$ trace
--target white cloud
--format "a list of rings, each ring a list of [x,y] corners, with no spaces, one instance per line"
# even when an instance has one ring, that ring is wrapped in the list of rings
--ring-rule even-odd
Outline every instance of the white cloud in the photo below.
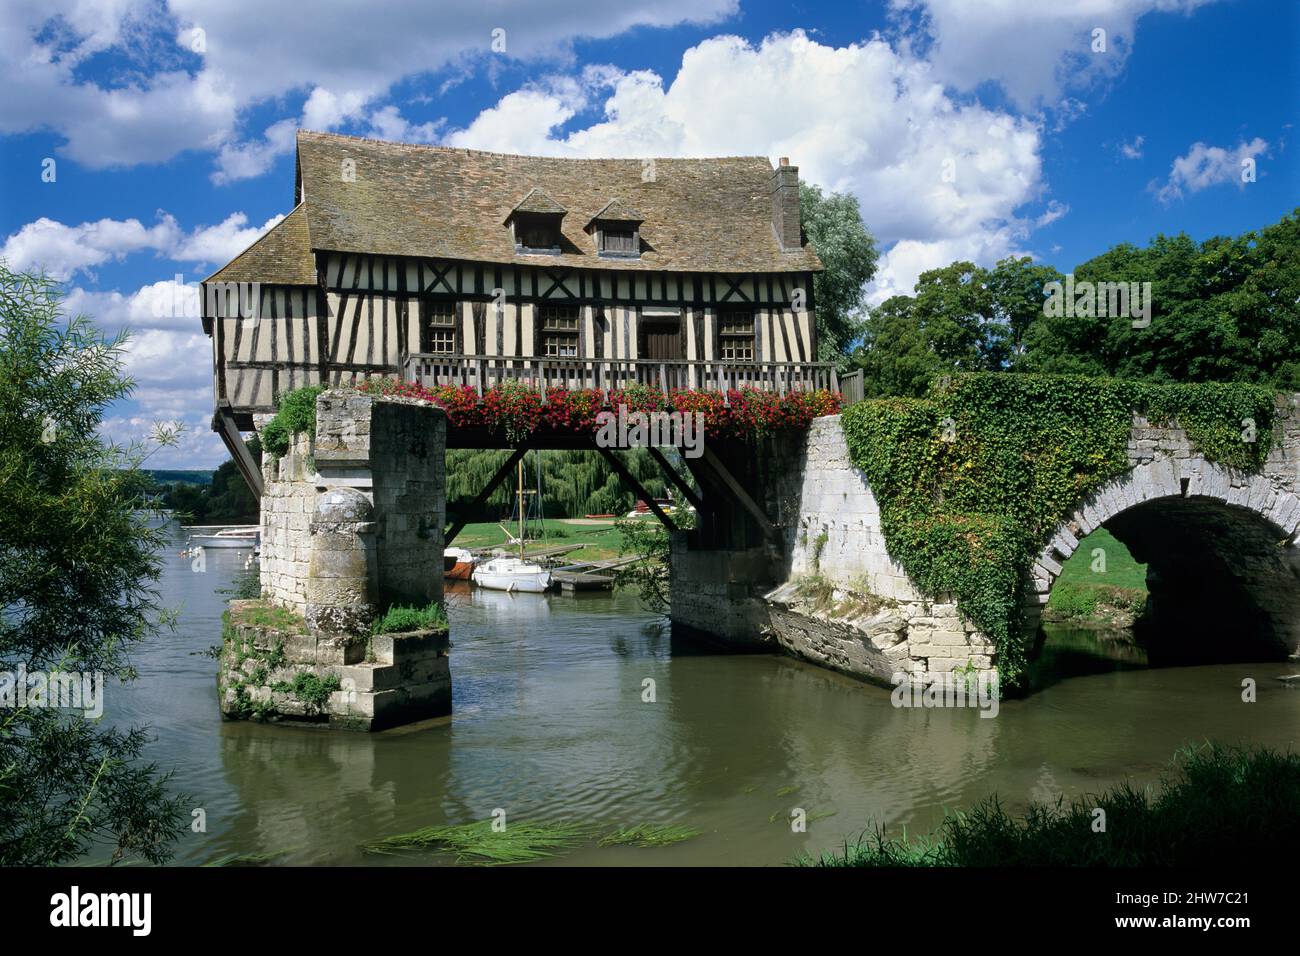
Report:
[[[891,0],[891,5],[913,38],[924,38],[916,45],[931,63],[939,80],[965,92],[991,81],[1000,85],[1017,108],[1027,111],[1057,102],[1066,89],[1084,90],[1118,75],[1133,50],[1137,21],[1150,12],[1190,12],[1212,0],[985,0],[977,4],[966,0]],[[1094,30],[1104,30],[1104,52],[1094,52]]]
[[[262,172],[285,147],[278,131],[251,143],[239,141],[238,122],[250,107],[294,94],[308,95],[302,118],[314,127],[328,129],[375,103],[399,80],[494,57],[531,61],[569,58],[575,38],[609,38],[639,26],[663,27],[714,22],[737,11],[737,0],[638,0],[612,5],[599,0],[535,0],[506,9],[497,3],[464,4],[458,0],[394,0],[381,11],[360,11],[351,0],[318,0],[309,7],[254,0],[107,0],[13,0],[5,6],[5,27],[0,33],[0,134],[51,128],[65,139],[60,153],[95,168],[164,161],[188,149],[218,150],[215,177],[220,183]],[[88,79],[78,68],[100,53],[112,53],[127,64],[110,76]],[[494,29],[505,29],[506,51],[497,53],[489,49]],[[191,49],[193,30],[203,30],[204,49]]]
[[[234,213],[221,223],[185,233],[173,216],[159,210],[158,223],[148,228],[136,219],[121,220],[105,219],[70,226],[45,217],[27,224],[8,237],[0,249],[0,256],[15,270],[43,268],[54,278],[64,282],[79,272],[89,273],[95,267],[110,261],[120,261],[132,253],[150,251],[171,261],[216,264],[230,260],[282,219],[284,215],[277,215],[259,227],[247,227],[247,215],[241,212]]]
[[[1009,227],[957,238],[926,242],[909,239],[900,240],[881,256],[876,275],[867,288],[867,301],[869,305],[877,305],[893,295],[913,293],[917,279],[925,271],[946,266],[956,261],[971,261],[985,266],[1009,255],[1027,255],[1025,251],[1019,248],[1017,231]]]
[[[1041,129],[1035,122],[949,98],[924,64],[896,52],[882,39],[838,48],[821,44],[798,32],[770,36],[757,46],[732,36],[711,38],[686,51],[671,86],[651,71],[587,70],[577,85],[552,82],[511,93],[443,140],[449,145],[570,156],[710,156],[742,154],[791,157],[806,180],[858,197],[866,224],[881,242],[901,244],[882,267],[892,285],[906,286],[920,270],[951,261],[955,252],[985,260],[1007,253],[1029,226],[1015,211],[1042,194]],[[556,131],[594,102],[603,109],[603,119],[563,135]],[[1044,222],[1064,215],[1064,207],[1050,203]]]
[[[70,290],[63,303],[67,314],[83,314],[93,319],[98,327],[110,333],[125,329],[135,332],[142,329],[194,332],[200,328],[200,291],[198,282],[185,282],[176,276],[146,285],[129,294],[114,291],[95,291],[77,287]]]
[[[215,184],[222,185],[235,181],[260,176],[269,170],[277,158],[293,151],[299,121],[285,118],[266,129],[261,140],[255,140],[238,143],[225,143],[220,147],[211,178]]]
[[[436,141],[445,121],[412,124],[403,117],[396,106],[390,104],[371,114],[369,120],[371,127],[369,133],[371,137],[391,141],[411,143],[432,143]]]
[[[1069,212],[1070,206],[1054,199],[1049,201],[1044,212],[1034,219],[1034,225],[1037,229],[1048,225],[1064,217]]]
[[[1119,149],[1124,158],[1131,159],[1138,159],[1142,158],[1144,154],[1142,149],[1144,140],[1143,135],[1138,135],[1132,143],[1121,143]]]
[[[1244,170],[1249,166],[1253,168],[1255,158],[1268,150],[1268,143],[1257,137],[1249,142],[1243,142],[1231,150],[1199,142],[1194,143],[1186,155],[1178,157],[1173,162],[1168,179],[1157,191],[1157,198],[1165,204],[1183,196],[1185,192],[1197,192],[1212,185],[1233,183],[1242,189],[1245,185]]]

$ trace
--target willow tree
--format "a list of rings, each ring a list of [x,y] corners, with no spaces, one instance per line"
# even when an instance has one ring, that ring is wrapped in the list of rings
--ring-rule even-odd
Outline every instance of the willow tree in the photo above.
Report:
[[[143,445],[123,447],[106,443],[98,433],[107,407],[130,394],[132,384],[122,371],[123,337],[107,339],[85,318],[64,316],[59,288],[44,276],[14,273],[0,261],[0,497],[0,865],[33,865],[65,863],[93,849],[108,851],[115,860],[131,853],[155,863],[166,860],[183,821],[179,799],[168,794],[167,779],[140,758],[147,739],[144,729],[113,726],[114,701],[130,691],[129,650],[157,632],[165,619],[154,583],[160,570],[161,533],[149,529],[141,511]]]

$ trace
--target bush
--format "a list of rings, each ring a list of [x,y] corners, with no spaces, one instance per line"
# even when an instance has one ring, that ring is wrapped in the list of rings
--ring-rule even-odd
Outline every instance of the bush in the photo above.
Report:
[[[279,398],[277,413],[273,419],[264,426],[260,434],[262,447],[266,453],[278,457],[287,453],[295,435],[305,432],[314,433],[316,421],[316,398],[325,389],[322,385],[304,387],[282,394]]]

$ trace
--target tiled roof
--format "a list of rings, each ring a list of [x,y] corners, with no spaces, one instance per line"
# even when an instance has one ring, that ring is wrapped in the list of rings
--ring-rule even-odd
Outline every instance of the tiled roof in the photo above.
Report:
[[[561,254],[548,257],[548,263],[599,269],[751,272],[820,270],[821,264],[811,246],[782,253],[772,227],[771,164],[763,157],[700,159],[583,159],[520,156],[451,148],[396,144],[348,136],[300,131],[296,143],[312,249],[445,258],[496,263],[536,263],[537,257],[517,254],[509,229],[502,224],[521,199],[536,190],[567,212],[562,223]],[[601,259],[584,227],[615,198],[641,212],[642,256],[634,260]],[[355,177],[342,175],[346,160],[354,162]]]
[[[283,220],[257,240],[223,268],[208,278],[204,282],[259,282],[267,284],[316,285],[317,277],[308,228],[308,217],[303,205],[299,204]]]
[[[563,215],[568,211],[548,196],[545,192],[535,186],[511,211],[512,216],[515,213],[526,213],[556,215]]]

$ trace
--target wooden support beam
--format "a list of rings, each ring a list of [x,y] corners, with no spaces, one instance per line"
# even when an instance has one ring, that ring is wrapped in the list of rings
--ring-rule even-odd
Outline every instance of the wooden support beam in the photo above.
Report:
[[[229,402],[221,400],[216,410],[212,424],[213,430],[217,431],[230,453],[237,467],[253,495],[260,501],[264,491],[264,484],[258,463],[245,443],[237,426]]]
[[[526,445],[516,449],[480,492],[461,518],[459,518],[444,531],[444,547],[450,544],[468,522],[468,516],[479,510],[497,487],[513,471],[528,449]]]
[[[759,525],[765,535],[773,540],[780,540],[780,532],[762,509],[745,490],[714,452],[706,444],[703,448],[703,459],[713,470],[740,504],[746,509]]]
[[[659,520],[671,533],[678,530],[676,525],[658,505],[653,498],[627,469],[621,460],[609,448],[599,447],[598,450],[619,477],[640,499],[644,501]]]
[[[651,457],[663,470],[672,483],[690,502],[696,508],[697,512],[702,511],[704,507],[703,502],[700,497],[670,464],[659,448],[649,445],[648,450]]]

